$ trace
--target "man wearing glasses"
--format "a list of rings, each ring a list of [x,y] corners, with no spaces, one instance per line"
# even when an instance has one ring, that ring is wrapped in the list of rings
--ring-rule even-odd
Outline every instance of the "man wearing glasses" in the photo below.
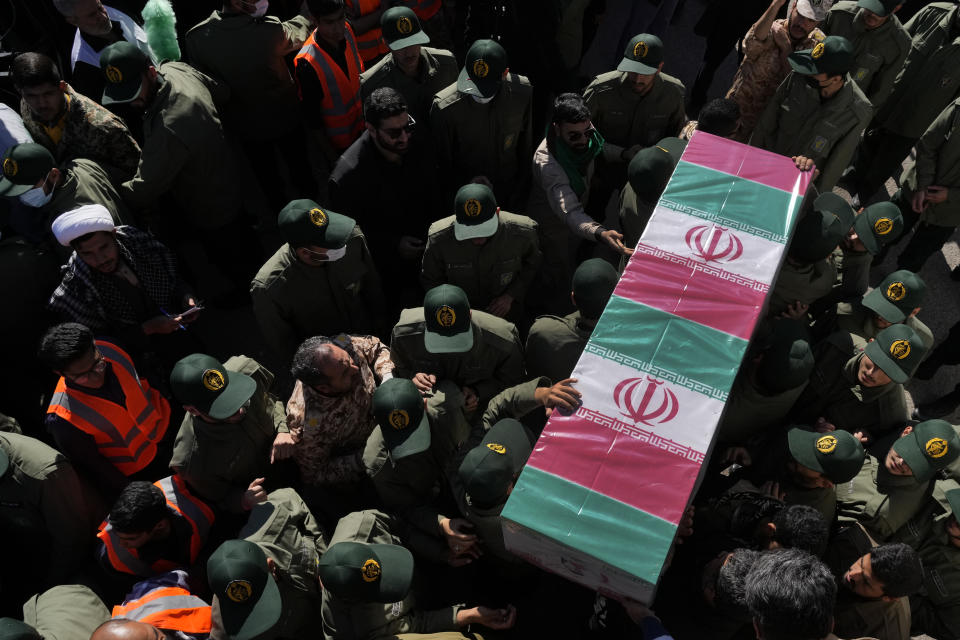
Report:
[[[110,504],[124,487],[133,479],[153,479],[164,474],[169,459],[170,443],[164,439],[172,416],[169,402],[143,378],[139,376],[129,355],[118,346],[104,340],[95,340],[90,329],[78,323],[64,323],[52,327],[42,339],[38,357],[60,377],[47,411],[46,425],[57,446],[95,486]]]

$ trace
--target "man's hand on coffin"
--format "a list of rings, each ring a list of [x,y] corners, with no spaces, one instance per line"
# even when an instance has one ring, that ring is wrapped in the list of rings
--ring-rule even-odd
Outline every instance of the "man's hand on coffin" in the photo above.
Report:
[[[512,628],[516,621],[516,608],[512,605],[508,605],[503,608],[493,608],[482,606],[475,607],[470,609],[464,609],[458,612],[456,620],[458,626],[464,626],[468,624],[480,624],[495,630],[503,630]]]
[[[412,381],[422,394],[426,394],[432,392],[435,384],[436,384],[436,376],[431,374],[421,373],[417,373],[412,379]]]
[[[535,391],[534,395],[537,402],[546,408],[551,409],[558,406],[569,411],[575,411],[580,404],[581,393],[574,388],[572,384],[577,382],[577,379],[571,378],[560,381],[549,387],[538,387]]]
[[[861,443],[865,446],[872,442],[873,438],[869,431],[865,430],[855,431],[853,435],[860,440]]]
[[[608,246],[615,252],[619,254],[629,256],[634,252],[623,244],[623,235],[617,231],[608,229],[600,233],[599,236],[600,240]]]
[[[804,156],[795,156],[791,158],[794,162],[797,169],[801,171],[814,171],[812,178],[814,181],[820,174],[820,170],[816,168],[813,160]]]
[[[472,524],[466,520],[461,518],[443,518],[440,522],[440,529],[451,551],[456,555],[461,555],[476,547],[478,552],[479,538],[471,532],[473,528]]]

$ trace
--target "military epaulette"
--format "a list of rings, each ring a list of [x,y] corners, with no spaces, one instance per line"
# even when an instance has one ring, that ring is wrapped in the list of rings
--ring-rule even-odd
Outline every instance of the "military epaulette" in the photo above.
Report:
[[[868,341],[855,334],[844,331],[836,331],[826,338],[826,342],[847,355],[852,356],[863,351]]]
[[[489,345],[501,351],[508,352],[516,348],[519,343],[519,335],[514,324],[491,314],[482,311],[472,310],[472,321],[484,334],[484,343]]]
[[[429,226],[427,233],[430,237],[443,234],[448,234],[453,227],[455,220],[455,216],[449,216],[433,222]]]
[[[403,309],[399,319],[392,331],[392,338],[398,338],[421,334],[425,331],[425,321],[422,307]]]

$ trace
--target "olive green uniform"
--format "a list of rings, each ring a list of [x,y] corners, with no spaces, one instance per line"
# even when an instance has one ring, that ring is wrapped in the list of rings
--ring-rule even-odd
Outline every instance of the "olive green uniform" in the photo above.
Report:
[[[530,159],[533,153],[532,138],[532,87],[526,77],[510,73],[503,81],[494,99],[486,104],[480,104],[469,95],[461,94],[454,83],[439,91],[435,97],[430,112],[430,122],[443,188],[448,192],[452,201],[454,191],[477,176],[486,176],[492,183],[497,202],[508,208],[525,201],[530,175]]]
[[[793,72],[779,87],[764,110],[750,139],[750,145],[786,156],[804,156],[812,159],[821,173],[814,183],[821,192],[831,191],[845,169],[849,165],[864,130],[871,119],[873,109],[869,101],[857,85],[847,76],[843,87],[827,101],[822,101],[819,91],[809,86],[806,81],[807,76]]]
[[[9,459],[9,467],[0,480],[0,528],[9,544],[44,541],[47,555],[43,563],[47,571],[40,581],[51,585],[63,582],[89,552],[95,539],[91,533],[105,514],[97,511],[96,504],[87,501],[82,484],[69,461],[59,452],[39,440],[15,433],[0,433],[0,447]]]
[[[577,311],[563,317],[548,315],[538,317],[531,328],[526,341],[525,357],[528,373],[532,376],[545,376],[554,382],[569,378],[583,350],[591,335],[595,322],[585,322],[581,317],[581,312]]]
[[[464,290],[473,309],[485,309],[495,297],[505,294],[512,296],[517,306],[523,303],[541,262],[541,255],[537,234],[537,223],[528,217],[500,211],[497,231],[482,245],[476,245],[470,240],[458,241],[454,234],[455,215],[431,223],[423,258],[420,279],[425,291],[442,284],[453,284]]]
[[[429,112],[435,95],[456,81],[459,73],[457,62],[451,52],[441,49],[421,47],[419,68],[415,77],[406,75],[394,61],[393,54],[389,53],[378,62],[361,74],[361,100],[365,101],[376,89],[387,87],[393,88],[402,95],[408,106],[408,112],[418,123],[425,127],[429,126]]]
[[[825,259],[812,264],[804,265],[797,265],[788,261],[784,262],[778,275],[768,299],[768,313],[770,317],[776,317],[787,310],[788,306],[798,301],[808,305],[829,294],[837,278],[837,266],[832,255]]]
[[[884,465],[885,448],[881,458],[868,453],[859,474],[848,482],[836,486],[838,520],[843,524],[860,523],[874,539],[881,542],[885,541],[914,516],[931,494],[934,481],[920,483],[912,476],[896,476],[889,473]]]
[[[844,300],[861,297],[869,289],[869,273],[874,256],[867,251],[852,251],[838,246],[833,253],[833,259],[837,267],[837,279],[832,292],[833,300]]]
[[[139,210],[155,205],[160,197],[168,192],[175,200],[179,217],[202,229],[215,229],[236,220],[241,209],[240,196],[232,160],[234,154],[224,135],[217,105],[227,102],[229,90],[183,62],[165,62],[157,69],[163,80],[152,102],[145,112],[143,122],[144,142],[137,174],[120,188],[124,200]]]
[[[215,10],[209,17],[189,30],[185,38],[185,47],[190,63],[205,74],[224,81],[230,89],[231,99],[223,108],[223,122],[244,139],[267,140],[276,138],[293,130],[301,121],[301,110],[296,87],[283,57],[300,50],[313,28],[309,17],[300,14],[284,22],[273,16],[254,17],[244,13],[226,13]],[[263,162],[274,162],[273,158],[264,158]]]
[[[245,356],[234,356],[224,363],[226,370],[253,376],[257,386],[246,414],[239,423],[208,423],[187,413],[176,437],[170,467],[188,482],[198,495],[218,507],[236,513],[242,513],[241,500],[251,481],[266,476],[270,469],[270,455],[272,444],[277,434],[288,432],[283,402],[277,400],[268,391],[273,381],[273,374],[254,360]]]
[[[327,547],[322,530],[302,499],[293,489],[285,488],[270,492],[267,501],[254,506],[247,523],[238,534],[238,538],[257,544],[276,565],[276,577],[283,606],[280,620],[272,629],[279,637],[314,640],[320,621],[321,590],[318,580],[318,562]]]
[[[23,621],[36,629],[43,640],[89,640],[92,633],[98,626],[111,618],[110,612],[99,597],[87,586],[74,584],[56,586],[42,593],[33,596],[23,604]]]
[[[837,304],[834,309],[817,322],[815,326],[816,335],[828,335],[838,330],[854,334],[866,340],[875,339],[880,330],[876,322],[874,311],[864,306],[859,302],[843,302]],[[934,338],[932,331],[921,321],[915,316],[909,316],[902,322],[916,331],[921,337],[928,350],[933,348]]]
[[[806,382],[796,387],[769,395],[758,389],[754,378],[756,369],[748,363],[744,363],[735,379],[727,400],[722,418],[718,426],[718,437],[721,442],[733,444],[743,443],[752,436],[759,434],[770,428],[780,426],[806,387]]]
[[[635,248],[656,206],[656,202],[646,202],[640,199],[628,181],[621,190],[619,200],[619,219],[624,239],[624,244],[630,248]],[[621,266],[621,270],[625,265],[625,261]]]
[[[401,602],[384,604],[380,603],[349,603],[333,595],[324,588],[322,606],[323,632],[324,640],[373,640],[381,638],[393,638],[395,634],[418,633],[432,633],[456,630],[456,613],[464,607],[456,605],[433,611],[415,610],[416,600],[412,590]],[[369,510],[350,514],[341,519],[330,541],[330,547],[339,542],[348,541],[375,544],[403,544],[396,534],[401,525],[395,518],[379,511]],[[463,637],[458,632],[436,636],[454,638]]]
[[[583,97],[590,111],[592,123],[604,137],[604,157],[614,161],[621,160],[622,150],[638,144],[644,147],[653,145],[665,137],[678,135],[686,120],[684,105],[685,87],[678,79],[663,73],[658,73],[649,91],[642,96],[633,91],[627,81],[627,72],[613,71],[597,75],[584,90]]]
[[[491,398],[504,389],[522,381],[524,368],[521,343],[516,327],[511,323],[482,311],[472,310],[471,317],[474,340],[473,346],[468,352],[434,354],[427,351],[424,345],[423,335],[425,328],[423,307],[402,310],[399,321],[392,331],[390,351],[395,367],[395,377],[411,378],[418,373],[434,374],[439,382],[449,380],[461,387],[465,386],[473,388],[479,398],[479,408],[483,409]]]
[[[355,226],[346,244],[346,253],[341,259],[317,266],[304,264],[288,244],[284,244],[261,268],[253,280],[250,289],[254,312],[262,334],[277,356],[287,363],[302,341],[310,336],[344,333],[370,335],[382,333],[385,301],[380,281],[362,231]]]
[[[904,426],[909,418],[903,386],[894,382],[878,387],[862,387],[858,380],[858,368],[867,340],[850,333],[838,331],[814,348],[815,367],[807,387],[797,402],[792,413],[795,419],[812,424],[820,416],[839,428],[853,433],[867,429],[876,439]]]
[[[57,186],[50,201],[40,209],[46,220],[46,227],[48,231],[54,219],[61,214],[87,204],[101,204],[108,210],[116,225],[130,224],[133,219],[117,188],[107,171],[100,165],[90,159],[78,158],[65,163],[61,170],[62,176],[61,181]]]
[[[851,68],[850,75],[876,109],[880,108],[892,90],[894,82],[910,50],[911,38],[895,14],[891,14],[886,22],[874,29],[868,31],[863,20],[863,11],[854,0],[844,0],[833,5],[828,15],[823,29],[827,35],[841,36],[850,41],[854,48],[854,62]]]

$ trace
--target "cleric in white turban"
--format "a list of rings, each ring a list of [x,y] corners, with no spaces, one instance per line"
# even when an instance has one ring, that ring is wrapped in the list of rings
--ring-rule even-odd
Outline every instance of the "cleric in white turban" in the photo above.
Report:
[[[100,231],[113,232],[115,228],[113,220],[108,210],[101,204],[90,204],[81,206],[58,216],[52,223],[52,232],[59,243],[64,246],[70,246],[73,241],[84,236]]]

